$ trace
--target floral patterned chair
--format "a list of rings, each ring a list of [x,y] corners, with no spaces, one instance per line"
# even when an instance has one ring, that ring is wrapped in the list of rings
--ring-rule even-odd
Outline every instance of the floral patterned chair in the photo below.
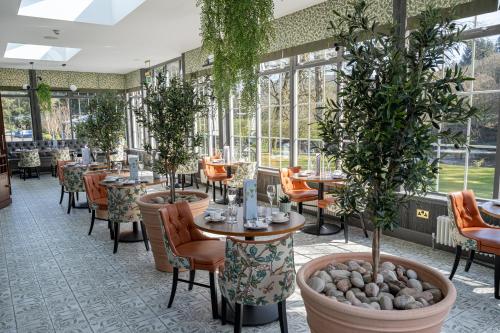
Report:
[[[87,198],[91,212],[91,223],[88,235],[91,235],[96,217],[96,211],[108,211],[108,193],[107,188],[99,184],[107,176],[107,172],[98,171],[96,172],[86,172],[83,176],[85,188],[87,194]],[[108,227],[110,230],[110,236],[112,240],[114,237],[113,230],[108,218]]]
[[[144,184],[138,184],[140,185],[126,186],[112,186],[108,187],[108,217],[114,231],[114,248],[113,253],[116,253],[118,249],[118,244],[120,236],[120,225],[124,223],[134,223],[134,230],[137,223],[140,223],[142,232],[143,240],[147,251],[149,251],[149,245],[145,227],[142,221],[142,218],[138,204],[136,202],[140,197],[146,194],[146,188]]]
[[[78,166],[70,166],[66,165],[62,168],[63,176],[63,180],[64,190],[69,194],[68,201],[68,205],[67,214],[70,214],[72,206],[74,208],[76,207],[75,200],[75,196],[78,201],[78,192],[85,192],[83,180],[83,175],[86,170],[86,167]],[[62,192],[61,199],[63,195]]]
[[[182,165],[178,168],[177,173],[180,177],[181,184],[182,190],[184,190],[186,181],[186,175],[191,177],[191,181],[190,187],[196,184],[196,188],[199,189],[199,185],[198,182],[197,177],[199,170],[199,160],[197,159],[193,159],[187,163],[183,165]]]
[[[296,275],[294,263],[293,240],[292,233],[278,239],[262,241],[248,241],[236,239],[230,237],[226,238],[226,257],[223,271],[220,272],[218,281],[222,296],[222,324],[226,323],[226,308],[228,303],[234,303],[235,321],[234,332],[241,332],[243,317],[242,305],[261,306],[277,303],[281,332],[287,332],[286,299],[294,292]]]
[[[58,172],[58,178],[59,184],[61,187],[61,193],[59,203],[60,204],[62,203],[64,195],[64,193],[66,193],[64,186],[64,177],[63,168],[66,164],[72,162],[69,160],[65,161],[59,160],[61,161],[57,161],[57,165],[56,168],[61,171]]]
[[[225,191],[227,192],[227,187],[233,187],[238,189],[238,203],[240,203],[243,196],[242,194],[243,186],[243,181],[247,179],[256,179],[257,172],[256,166],[256,162],[240,162],[232,178],[225,181],[224,183],[225,187]]]
[[[451,220],[450,229],[453,245],[456,246],[456,255],[454,263],[449,279],[452,280],[458,266],[461,257],[462,247],[471,251],[466,266],[465,270],[468,271],[473,260],[475,251],[495,255],[494,293],[495,299],[500,299],[500,228],[485,223],[481,216],[473,191],[469,191],[456,192],[448,194],[448,212]]]
[[[66,161],[71,160],[69,148],[63,148],[61,149],[56,149],[52,151],[51,162],[51,173],[53,177],[56,177],[58,174],[57,161],[62,160]]]
[[[178,281],[189,283],[189,290],[192,290],[193,285],[209,288],[211,293],[212,315],[214,319],[218,318],[218,312],[217,297],[215,281],[215,273],[224,262],[224,243],[216,238],[210,238],[205,235],[195,226],[193,216],[190,208],[188,202],[180,202],[168,205],[160,209],[159,214],[162,222],[161,226],[166,254],[169,262],[173,268],[173,282],[168,307],[171,308],[175,295]],[[194,282],[196,270],[203,270],[209,272],[209,277],[210,285],[203,284]],[[189,281],[178,278],[179,269],[185,269],[190,271]]]
[[[29,150],[21,151],[19,157],[19,161],[18,165],[19,169],[22,169],[22,175],[23,180],[26,180],[26,172],[28,171],[30,177],[33,169],[35,169],[38,179],[39,177],[39,168],[41,164],[38,149]]]

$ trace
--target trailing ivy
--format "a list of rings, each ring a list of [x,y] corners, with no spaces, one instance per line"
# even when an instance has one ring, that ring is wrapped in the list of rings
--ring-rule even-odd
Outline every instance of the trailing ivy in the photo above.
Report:
[[[36,90],[39,103],[41,111],[44,112],[50,112],[51,110],[51,89],[49,85],[43,82],[38,85]]]
[[[203,41],[203,47],[213,54],[214,58],[213,68],[214,84],[214,91],[220,110],[229,105],[230,92],[241,82],[243,86],[241,98],[241,108],[251,111],[257,102],[258,67],[262,55],[268,47],[273,32],[271,22],[273,18],[274,5],[273,0],[198,0],[198,4],[201,8],[201,33]]]

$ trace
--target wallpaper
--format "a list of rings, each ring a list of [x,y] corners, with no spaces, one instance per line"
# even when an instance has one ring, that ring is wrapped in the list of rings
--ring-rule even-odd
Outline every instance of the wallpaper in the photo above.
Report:
[[[302,10],[274,20],[275,34],[268,51],[273,52],[329,38],[332,33],[327,29],[329,22],[333,16],[332,10],[343,10],[351,0],[329,0],[322,3],[306,8]],[[408,16],[414,16],[428,5],[432,5],[445,8],[449,7],[462,3],[470,2],[470,0],[408,0]],[[185,53],[185,68],[187,74],[201,70],[208,54],[200,48],[189,51]],[[381,22],[389,22],[392,18],[392,0],[371,0],[373,12]]]
[[[68,89],[69,85],[74,84],[80,89],[112,89],[121,90],[125,89],[125,75],[119,74],[82,72],[38,70],[37,75],[41,76],[43,81],[51,86],[52,89]],[[29,82],[28,70],[5,68],[0,68],[0,87],[10,88],[20,88],[24,84]]]
[[[131,89],[136,88],[141,86],[140,71],[141,70],[137,70],[126,74],[125,77],[125,88],[127,89]]]

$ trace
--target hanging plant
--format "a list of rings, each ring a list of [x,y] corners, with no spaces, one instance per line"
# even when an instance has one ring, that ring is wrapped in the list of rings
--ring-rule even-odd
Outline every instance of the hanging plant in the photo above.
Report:
[[[50,112],[51,110],[51,89],[49,85],[45,83],[41,82],[37,87],[37,95],[41,111],[44,112]]]
[[[273,31],[271,22],[273,18],[274,5],[273,0],[198,0],[197,5],[201,7],[201,34],[203,41],[203,47],[213,54],[214,58],[213,68],[214,86],[214,92],[219,104],[219,110],[228,106],[230,93],[240,82],[244,86],[241,95],[241,108],[251,111],[257,102],[258,67],[262,55],[268,48]]]

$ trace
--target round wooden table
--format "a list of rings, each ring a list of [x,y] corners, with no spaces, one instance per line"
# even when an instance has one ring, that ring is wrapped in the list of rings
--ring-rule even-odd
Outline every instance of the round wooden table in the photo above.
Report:
[[[343,228],[339,226],[334,224],[324,224],[324,217],[323,208],[317,207],[317,224],[313,225],[309,225],[303,228],[302,231],[309,234],[320,235],[329,235],[339,233]],[[313,175],[304,177],[297,174],[295,174],[290,177],[293,181],[303,181],[318,184],[318,200],[324,200],[324,188],[325,184],[332,185],[336,184],[338,186],[343,184],[345,180],[344,178],[335,178],[324,176],[317,176]]]
[[[205,213],[195,218],[195,223],[196,227],[203,231],[219,235],[243,237],[247,240],[253,240],[257,237],[280,235],[294,232],[302,228],[305,223],[305,217],[295,212],[289,212],[289,221],[285,223],[270,223],[266,229],[254,230],[247,229],[243,226],[244,222],[243,217],[243,208],[239,208],[236,223],[231,224],[224,222],[209,222],[205,220]],[[273,322],[278,320],[278,309],[276,304],[260,306],[253,306],[245,305],[243,308],[244,313],[243,318],[243,326],[258,326]],[[227,312],[228,321],[234,324],[234,314],[229,306]]]
[[[480,210],[487,215],[488,215],[494,218],[500,219],[500,207],[499,205],[495,205],[492,201],[487,201],[489,202],[485,202],[480,205],[479,206]]]
[[[124,184],[120,182],[110,182],[100,181],[99,184],[107,188],[113,187],[118,188],[134,187],[135,186],[144,185],[147,187],[163,184],[168,182],[168,178],[163,177],[159,179],[155,179],[151,176],[141,176],[140,179],[144,182],[140,182],[129,184]],[[120,237],[119,241],[127,243],[128,242],[139,242],[143,241],[143,237],[141,232],[139,230],[139,222],[133,222],[131,231],[126,231],[120,232]],[[115,174],[109,174],[109,176],[115,176],[124,179],[128,178],[128,172],[122,173],[118,176],[115,172]]]

